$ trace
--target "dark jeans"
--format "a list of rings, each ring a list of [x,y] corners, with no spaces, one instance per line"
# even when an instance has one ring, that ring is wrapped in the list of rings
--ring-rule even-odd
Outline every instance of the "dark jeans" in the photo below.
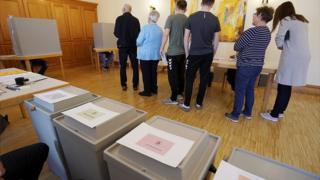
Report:
[[[168,63],[168,68],[167,66],[168,72],[168,78],[171,89],[171,100],[175,101],[177,100],[177,96],[178,94],[182,95],[184,90],[184,86],[185,70],[185,60],[186,58],[184,54],[183,55],[171,56],[168,55],[167,57]]]
[[[133,70],[133,77],[132,79],[133,87],[137,87],[139,83],[139,77],[138,66],[138,62],[136,58],[137,54],[137,48],[119,48],[119,56],[120,70],[120,74],[121,86],[127,86],[127,77],[126,73],[127,59],[129,55],[131,65]]]
[[[277,95],[275,103],[272,111],[271,112],[271,116],[274,117],[278,118],[280,113],[284,113],[289,103],[289,102],[291,95],[292,90],[292,86],[285,85],[279,84],[278,83],[277,94]]]
[[[37,180],[39,176],[42,169],[43,165],[47,158],[49,149],[47,145],[42,143],[37,143],[39,144],[35,144],[25,147],[21,148],[11,152],[1,155],[1,160],[3,164],[6,171],[3,177],[4,179],[9,180],[18,180],[22,179],[29,180]]]
[[[144,92],[149,94],[152,93],[157,93],[158,89],[157,82],[157,68],[159,60],[150,60],[148,61],[144,60],[140,60],[140,63],[142,74],[144,86]]]
[[[47,61],[40,59],[33,59],[35,60],[30,60],[30,61],[32,68],[36,66],[40,66],[40,68],[38,72],[36,73],[43,75],[44,75],[47,69],[48,69],[48,65]],[[20,62],[25,66],[25,62],[23,61]]]
[[[242,110],[244,102],[244,98],[245,100],[245,106],[243,112],[246,116],[251,116],[252,112],[252,108],[254,103],[254,87],[256,79],[261,72],[262,68],[261,66],[239,66],[241,67],[237,67],[235,85],[235,97],[233,109],[232,114],[234,117],[238,118]]]
[[[196,73],[199,68],[200,74],[200,81],[199,88],[196,101],[197,104],[202,105],[208,83],[209,78],[210,68],[213,58],[213,54],[211,52],[210,54],[202,55],[191,55],[187,58],[186,67],[186,78],[185,95],[185,99],[184,103],[186,106],[190,106],[191,97],[192,97],[193,84],[195,79]]]

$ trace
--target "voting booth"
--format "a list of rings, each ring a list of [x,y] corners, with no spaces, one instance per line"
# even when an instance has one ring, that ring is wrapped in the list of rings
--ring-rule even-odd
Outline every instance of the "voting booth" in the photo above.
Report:
[[[155,116],[145,123],[143,123],[115,143],[104,151],[104,158],[107,164],[111,180],[136,179],[134,180],[157,179],[191,180],[202,179],[206,178],[209,168],[213,162],[218,148],[220,144],[220,137],[210,134],[204,130],[158,116]]]
[[[138,110],[131,106],[117,101],[106,98],[101,98],[73,109],[63,112],[63,116],[58,117],[53,120],[66,158],[66,161],[70,171],[72,179],[95,180],[109,179],[109,174],[105,163],[103,159],[103,150],[112,144],[118,139],[145,120],[146,112]]]
[[[93,23],[93,27],[94,43],[94,48],[101,48],[105,49],[106,48],[113,48],[117,47],[116,41],[117,43],[117,39],[113,34],[115,25],[111,23]]]
[[[33,99],[27,100],[24,102],[32,122],[34,128],[38,136],[39,140],[49,146],[48,163],[50,170],[61,179],[68,179],[68,171],[66,166],[65,166],[63,153],[61,149],[58,137],[57,137],[55,129],[53,125],[53,118],[60,116],[62,111],[72,108],[91,101],[100,97],[87,91],[73,86],[67,86],[65,87],[43,93],[35,94]]]
[[[240,148],[234,148],[231,155],[228,160],[228,164],[229,163],[241,169],[261,177],[268,180],[283,180],[287,179],[294,180],[319,180],[320,176],[316,175],[294,167],[288,165],[260,155],[250,152]]]

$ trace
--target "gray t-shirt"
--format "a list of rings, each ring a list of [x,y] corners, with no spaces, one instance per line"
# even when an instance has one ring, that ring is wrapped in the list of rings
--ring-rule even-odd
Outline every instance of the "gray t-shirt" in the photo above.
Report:
[[[184,54],[184,41],[183,43],[185,26],[187,19],[187,17],[183,14],[174,14],[176,15],[172,15],[167,18],[165,26],[165,29],[170,29],[169,40],[169,46],[167,52],[167,54],[172,56]]]
[[[203,55],[213,53],[213,43],[214,35],[216,32],[220,32],[220,26],[219,19],[214,15],[211,12],[200,11],[193,13],[188,19],[186,25],[186,29],[190,30],[191,34],[191,43],[189,55]]]

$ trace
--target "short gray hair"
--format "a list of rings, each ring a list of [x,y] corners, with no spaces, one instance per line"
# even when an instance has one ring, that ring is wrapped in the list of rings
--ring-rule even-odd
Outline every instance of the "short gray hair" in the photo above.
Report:
[[[158,11],[154,10],[152,10],[149,14],[149,20],[155,23],[157,22],[160,16],[160,13]]]

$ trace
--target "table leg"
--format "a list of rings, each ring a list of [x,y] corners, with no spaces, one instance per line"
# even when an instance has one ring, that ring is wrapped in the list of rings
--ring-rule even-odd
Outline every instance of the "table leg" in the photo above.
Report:
[[[32,72],[32,68],[31,65],[30,60],[26,59],[25,62],[27,71],[28,71]]]
[[[0,67],[1,69],[5,69],[5,67],[2,61],[0,61]]]
[[[20,106],[19,107],[21,112],[22,118],[27,118],[26,111],[26,110],[23,103],[22,103],[18,105]]]
[[[59,57],[60,65],[63,78],[64,80],[65,78],[65,74],[63,62],[62,57]]]
[[[276,74],[272,73],[269,73],[267,79],[267,84],[265,88],[263,100],[262,105],[262,112],[266,112],[267,111],[268,101],[269,103],[269,98],[271,93],[272,85],[274,79],[274,75]]]
[[[97,68],[98,72],[101,72],[100,62],[99,58],[99,54],[100,53],[96,52],[96,70]]]

